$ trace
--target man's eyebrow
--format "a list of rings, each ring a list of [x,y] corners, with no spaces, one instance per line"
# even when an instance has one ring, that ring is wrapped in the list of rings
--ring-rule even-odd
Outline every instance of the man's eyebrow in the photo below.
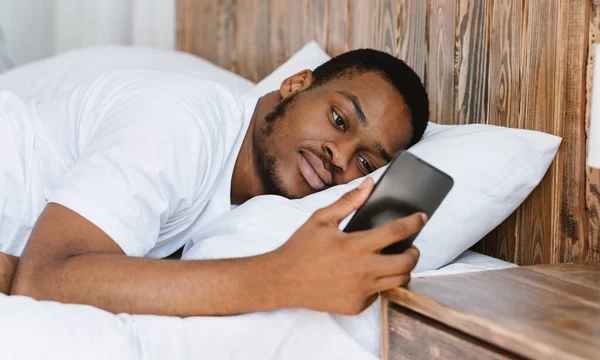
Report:
[[[368,125],[368,122],[360,104],[358,97],[348,92],[342,90],[336,91],[343,96],[350,101],[351,101],[354,107],[356,113],[360,121],[362,126],[365,127]]]
[[[391,161],[392,157],[385,149],[380,142],[376,141],[374,141],[374,147],[378,150],[379,154],[385,161],[389,163]]]

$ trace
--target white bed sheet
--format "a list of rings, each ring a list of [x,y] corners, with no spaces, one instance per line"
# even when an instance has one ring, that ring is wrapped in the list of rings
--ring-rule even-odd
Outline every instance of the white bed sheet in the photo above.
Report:
[[[224,317],[192,317],[183,319],[174,317],[131,315],[126,314],[114,315],[94,307],[35,300],[25,297],[0,295],[0,359],[7,359],[173,359],[358,359],[370,360],[378,358],[378,348],[366,349],[361,344],[370,341],[360,337],[374,337],[379,343],[379,303],[375,304],[361,315],[355,317],[333,316],[329,314],[299,309],[286,309],[265,313],[258,313]],[[517,266],[513,264],[468,251],[442,269],[413,275],[417,277],[496,269]]]
[[[517,265],[509,262],[504,261],[469,250],[467,250],[454,260],[447,265],[439,269],[421,272],[412,274],[413,278],[432,276],[448,275],[452,274],[472,272],[502,269],[504,268],[517,267]]]

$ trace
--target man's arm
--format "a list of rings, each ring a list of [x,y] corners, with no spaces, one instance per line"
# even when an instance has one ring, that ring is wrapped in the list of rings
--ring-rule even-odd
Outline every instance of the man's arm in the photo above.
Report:
[[[4,294],[8,294],[10,291],[12,282],[14,275],[19,259],[18,257],[13,256],[0,252],[0,293]]]
[[[367,186],[349,193],[332,205],[319,211],[280,248],[271,253],[247,258],[200,261],[155,260],[125,256],[117,244],[101,230],[77,214],[57,204],[49,204],[38,220],[19,264],[12,288],[12,293],[46,300],[93,305],[115,313],[119,312],[182,316],[234,314],[288,307],[303,307],[316,310],[352,314],[358,313],[375,300],[377,292],[407,283],[418,258],[418,252],[414,248],[400,255],[380,255],[378,250],[421,229],[425,222],[417,214],[367,232],[347,234],[337,229],[338,223],[364,202],[372,188],[372,181],[368,181]]]
[[[275,284],[268,280],[267,261],[255,257],[250,258],[210,261],[192,261],[158,260],[126,256],[115,242],[96,226],[65,207],[49,203],[38,221],[19,264],[12,288],[12,294],[25,295],[42,300],[54,300],[59,302],[88,304],[116,313],[123,312],[180,316],[229,314],[275,308],[273,296],[277,289],[271,289]]]

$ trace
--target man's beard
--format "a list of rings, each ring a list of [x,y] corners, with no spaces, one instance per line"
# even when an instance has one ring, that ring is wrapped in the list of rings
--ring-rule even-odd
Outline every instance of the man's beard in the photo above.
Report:
[[[279,125],[284,116],[301,92],[296,92],[280,101],[265,117],[265,124],[261,131],[261,135],[256,143],[257,150],[254,155],[258,168],[259,174],[264,186],[264,194],[277,195],[292,199],[299,196],[294,195],[290,189],[286,187],[278,172],[278,159],[269,151],[268,146],[273,136],[274,127]]]

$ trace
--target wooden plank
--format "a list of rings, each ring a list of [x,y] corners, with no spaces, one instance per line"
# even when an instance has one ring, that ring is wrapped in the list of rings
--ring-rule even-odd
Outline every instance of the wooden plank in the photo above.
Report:
[[[413,279],[407,288],[398,288],[384,293],[383,296],[400,305],[441,323],[487,342],[525,357],[551,359],[595,358],[600,350],[600,262],[583,264],[589,268],[585,273],[585,285],[572,280],[577,274],[570,270],[570,264],[548,265],[543,267],[553,267],[553,277],[542,271],[536,271],[526,267],[435,277]]]
[[[600,170],[586,167],[586,182],[585,191],[588,226],[587,231],[587,243],[589,247],[584,255],[586,260],[600,260]],[[586,135],[589,130],[589,125],[591,102],[591,93],[594,58],[594,47],[591,45],[600,42],[600,0],[593,0],[588,3],[589,17],[588,56],[587,62],[586,85],[586,98],[587,104],[585,118],[585,123]]]
[[[519,227],[517,222],[520,211],[519,207],[515,212],[474,246],[471,249],[475,251],[499,259],[513,263],[518,263],[515,254],[517,246],[517,230]]]
[[[216,27],[216,22],[217,8],[214,1],[208,0],[179,0],[177,3],[177,43],[178,49],[184,51],[192,53],[214,62],[217,62],[216,45],[216,39],[213,31],[212,36],[207,35]]]
[[[364,48],[371,48],[375,46],[375,26],[373,6],[371,0],[353,0],[351,4],[352,29],[351,34],[352,40],[351,44],[353,49]]]
[[[236,16],[237,26],[236,45],[238,58],[245,60],[239,62],[238,66],[239,70],[238,73],[254,82],[259,81],[274,70],[271,57],[264,54],[272,54],[269,50],[271,47],[271,38],[268,36],[270,27],[269,4],[268,0],[248,0],[237,2],[237,9]]]
[[[270,52],[265,55],[270,57],[271,62],[274,68],[280,65],[288,59],[290,55],[288,50],[289,38],[289,31],[293,28],[289,22],[293,19],[298,19],[298,17],[302,20],[302,12],[296,15],[292,15],[289,10],[289,5],[293,5],[277,0],[270,0],[269,5],[270,18],[269,29],[269,33],[264,35],[270,36]],[[302,3],[300,2],[292,2],[295,3]]]
[[[271,47],[266,54],[270,59],[273,70],[289,59],[290,56],[301,48],[305,43],[304,18],[306,11],[307,2],[301,1],[283,2],[279,0],[270,0],[269,12],[270,12],[270,25],[269,29],[270,43]]]
[[[490,359],[506,359],[517,358],[509,353],[466,335],[446,326],[392,303],[386,310],[388,320],[386,330],[389,347],[389,356],[381,359],[406,360],[455,359],[469,360]]]
[[[431,121],[442,124],[454,124],[454,78],[455,70],[454,66],[455,32],[455,13],[456,9],[454,1],[440,0],[429,0],[429,33],[427,39],[427,45],[428,53],[426,65],[426,85],[430,98],[430,105]]]
[[[351,39],[350,34],[351,28],[350,5],[350,0],[329,0],[329,23],[326,52],[332,56],[336,56],[351,49]]]
[[[398,21],[398,5],[397,0],[375,0],[375,21],[376,25],[375,30],[375,49],[386,52],[395,56],[397,55],[397,51],[399,36]]]
[[[492,125],[511,127],[518,127],[521,88],[520,77],[520,63],[521,41],[522,8],[523,4],[521,0],[507,0],[505,1],[494,1],[491,14],[489,49],[488,107],[487,122]],[[506,220],[487,236],[475,249],[485,254],[511,262],[516,262],[515,256],[516,244],[518,234],[520,214],[520,207]]]
[[[236,37],[237,33],[236,24],[236,0],[219,0],[215,7],[217,10],[216,43],[217,41],[216,54],[216,63],[220,66],[231,71],[236,72],[237,68],[237,60]],[[214,29],[212,34],[214,37]]]
[[[427,10],[425,1],[403,0],[399,0],[399,10],[400,15],[399,26],[400,44],[397,49],[398,53],[396,54],[399,58],[404,60],[419,76],[425,84],[425,74],[426,34],[426,26],[427,18],[426,14]]]
[[[381,325],[380,323],[381,339],[380,345],[381,359],[386,360],[389,358],[389,339],[388,335],[389,323],[388,312],[389,302],[386,297],[381,297],[380,303]]]
[[[295,1],[291,1],[287,6],[289,15],[287,24],[282,24],[288,28],[285,30],[288,34],[288,55],[286,59],[302,48],[304,45],[312,39],[307,37],[304,29],[304,25],[307,21],[306,17],[307,15],[307,4],[306,0],[299,0]]]
[[[195,33],[192,29],[194,17],[193,18],[194,7],[198,2],[191,0],[178,0],[176,3],[176,42],[177,50],[188,52],[193,52],[193,44]]]
[[[561,81],[559,47],[559,35],[562,31],[560,18],[562,9],[559,2],[554,0],[533,0],[524,3],[521,57],[521,93],[520,114],[518,127],[557,134],[559,130],[557,126],[559,122],[561,98],[562,94]],[[551,263],[553,259],[553,226],[557,226],[555,216],[558,212],[554,196],[554,181],[557,167],[555,162],[542,181],[521,207],[518,232],[520,238],[516,254],[517,263],[524,265],[546,263]]]
[[[222,0],[200,0],[196,8],[195,20],[195,32],[194,53],[205,59],[217,64],[218,64],[218,58],[217,51],[218,41],[215,33],[218,25],[218,9],[219,7],[217,2]]]
[[[562,102],[556,125],[559,135],[563,140],[555,161],[557,170],[554,174],[555,210],[557,217],[554,224],[552,263],[570,261],[583,261],[586,257],[586,253],[589,248],[587,232],[587,224],[585,196],[585,160],[586,156],[585,125],[585,84],[582,80],[585,76],[588,42],[589,9],[586,0],[571,0],[563,3],[562,14],[560,57],[561,63],[560,73],[563,93],[557,95]]]
[[[329,11],[329,0],[307,0],[307,7],[305,29],[305,38],[308,40],[315,40],[319,43],[321,47],[325,49],[327,46]]]
[[[564,281],[576,284],[590,288],[592,291],[596,291],[599,285],[598,273],[600,270],[600,263],[596,262],[591,263],[575,263],[561,264],[561,266],[548,265],[544,265],[528,267],[529,270],[537,272],[553,278],[559,278]]]
[[[458,0],[457,39],[456,59],[458,59],[455,89],[455,123],[461,124],[478,123],[486,123],[488,118],[487,98],[488,50],[489,23],[488,18],[488,2],[477,0]]]
[[[587,253],[586,260],[600,260],[600,169],[595,169],[587,168],[586,195],[586,201],[588,212],[587,211],[588,219],[588,238],[589,250]]]

